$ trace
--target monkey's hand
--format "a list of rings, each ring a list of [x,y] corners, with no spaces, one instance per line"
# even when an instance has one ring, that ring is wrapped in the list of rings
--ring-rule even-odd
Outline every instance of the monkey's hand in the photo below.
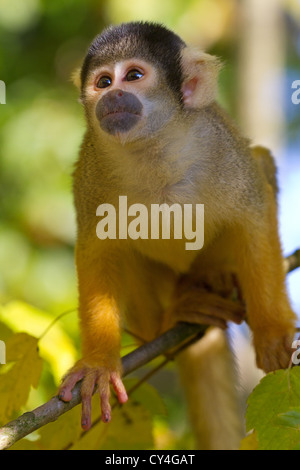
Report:
[[[111,419],[110,392],[110,382],[116,393],[118,400],[121,404],[125,403],[128,399],[126,390],[121,379],[120,363],[116,361],[104,364],[103,358],[92,358],[84,358],[78,361],[69,371],[64,378],[59,389],[58,395],[61,400],[68,402],[72,399],[72,391],[77,382],[82,380],[81,390],[82,404],[81,426],[84,430],[88,430],[91,426],[91,400],[95,386],[100,397],[101,405],[102,421],[108,423]]]
[[[173,324],[179,322],[184,322],[216,326],[225,329],[229,320],[238,324],[242,323],[246,315],[245,308],[238,289],[237,280],[231,273],[218,273],[211,276],[206,276],[205,280],[203,279],[195,281],[192,277],[188,275],[182,278],[178,286],[177,292],[170,310],[167,315],[167,322]]]
[[[288,367],[290,362],[292,353],[293,353],[292,344],[295,332],[295,328],[290,323],[279,325],[276,324],[276,318],[274,314],[274,324],[272,324],[267,327],[257,329],[253,328],[253,341],[256,353],[256,362],[258,367],[262,369],[267,373],[279,369]]]
[[[204,290],[199,290],[195,292],[191,292],[185,296],[181,297],[178,302],[174,307],[172,315],[172,319],[174,323],[180,322],[184,322],[216,326],[225,329],[229,320],[240,325],[245,318],[245,308],[237,301],[222,298],[220,295],[211,293]]]

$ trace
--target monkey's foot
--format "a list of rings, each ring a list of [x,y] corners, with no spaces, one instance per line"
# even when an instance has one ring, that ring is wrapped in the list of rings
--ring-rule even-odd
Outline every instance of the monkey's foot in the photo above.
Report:
[[[293,353],[292,344],[294,337],[294,330],[286,331],[285,333],[276,331],[272,333],[267,328],[263,331],[254,331],[254,345],[256,352],[256,362],[258,367],[263,369],[266,373],[279,369],[288,367],[290,363],[292,354]]]
[[[209,292],[203,289],[195,289],[186,292],[178,298],[176,300],[169,317],[173,323],[182,322],[194,323],[215,326],[225,329],[228,321],[231,321],[238,324],[241,324],[245,318],[245,306],[238,300],[234,301],[230,299],[224,298],[217,294]]]
[[[82,380],[81,390],[82,404],[81,426],[84,430],[88,430],[91,426],[91,400],[95,386],[97,386],[101,402],[102,421],[108,423],[111,419],[110,392],[110,382],[116,393],[118,400],[121,404],[125,403],[128,399],[127,393],[118,370],[112,370],[106,367],[89,364],[86,360],[82,359],[76,363],[74,367],[70,370],[64,378],[57,394],[62,401],[69,402],[72,398],[72,391],[78,381]]]

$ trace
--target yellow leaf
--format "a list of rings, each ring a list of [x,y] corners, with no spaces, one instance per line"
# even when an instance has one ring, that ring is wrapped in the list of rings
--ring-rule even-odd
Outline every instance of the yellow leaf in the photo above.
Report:
[[[16,361],[8,371],[1,375],[0,388],[0,422],[6,422],[11,418],[14,412],[20,409],[26,402],[28,398],[31,386],[37,387],[42,369],[42,361],[38,354],[38,339],[24,333],[13,335],[7,342],[7,357],[12,358]]]
[[[252,432],[243,439],[242,439],[240,447],[240,450],[258,450],[258,444],[257,435],[255,431],[252,431]]]
[[[80,425],[81,419],[81,406],[77,406],[63,415],[59,417],[57,421],[50,423],[43,427],[40,431],[40,439],[38,443],[41,447],[47,450],[62,450],[66,448],[69,444],[77,440],[83,431],[82,430]]]
[[[138,450],[148,449],[153,447],[153,426],[152,417],[148,409],[147,409],[141,404],[132,401],[123,406],[117,408],[114,412],[112,421],[108,433],[107,437],[101,448],[107,450],[112,450],[116,449],[123,450],[129,449]]]
[[[107,435],[108,430],[112,423],[106,424],[99,422],[88,431],[82,434],[81,438],[75,442],[71,448],[71,450],[99,450],[103,441],[104,441]],[[120,433],[124,431],[120,429]]]
[[[119,449],[117,450],[129,449],[133,450],[153,448],[152,422],[152,418],[148,410],[142,405],[136,402],[129,402],[126,405],[115,408],[112,415],[112,421],[108,424],[100,422],[93,426],[90,431],[85,432],[77,442],[75,442],[71,449],[74,450],[96,450],[103,449],[108,450]]]
[[[24,350],[27,346],[32,347],[37,347],[37,338],[30,336],[26,333],[18,333],[16,334],[12,334],[6,341],[6,351],[7,349],[6,358],[7,362],[16,361],[20,360],[24,354]]]
[[[13,331],[5,324],[1,322],[0,323],[0,340],[6,341],[5,340],[8,338],[13,334]]]
[[[27,440],[29,439],[24,438],[17,442],[12,446],[8,449],[11,450],[28,450],[32,451],[33,450],[43,450],[39,448],[37,441]]]
[[[73,365],[77,357],[77,353],[72,342],[60,326],[59,323],[55,323],[42,339],[39,344],[42,356],[50,363],[57,385],[61,378],[68,368]],[[16,332],[24,331],[37,337],[43,333],[53,320],[53,316],[24,302],[16,301],[7,304],[0,309],[0,318],[11,328]]]
[[[123,406],[118,405],[117,403],[112,401],[113,408],[112,421],[107,424],[99,421],[99,412],[100,406],[98,393],[94,395],[92,401],[92,423],[98,422],[90,430],[82,434],[79,440],[73,444],[72,450],[125,449],[142,449],[153,448],[153,418],[155,414],[166,414],[164,403],[155,389],[147,383],[143,383],[131,394],[128,402]],[[126,387],[129,392],[131,387],[136,384],[137,379],[126,379]]]

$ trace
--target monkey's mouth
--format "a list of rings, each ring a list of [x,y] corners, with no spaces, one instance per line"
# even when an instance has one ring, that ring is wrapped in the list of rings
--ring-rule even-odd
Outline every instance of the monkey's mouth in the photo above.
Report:
[[[104,118],[111,116],[116,116],[114,117],[125,115],[129,115],[139,116],[140,118],[141,114],[136,112],[125,110],[116,110],[114,111],[110,111],[104,114],[103,117]]]
[[[112,135],[129,132],[136,126],[141,119],[143,110],[143,105],[137,97],[131,93],[120,90],[114,90],[104,95],[98,102],[96,106],[96,115],[99,121],[101,128],[106,132]]]
[[[139,113],[127,110],[121,110],[119,109],[114,111],[110,111],[104,114],[100,121],[101,128],[107,132],[112,135],[128,132],[136,125],[141,118],[141,114]]]

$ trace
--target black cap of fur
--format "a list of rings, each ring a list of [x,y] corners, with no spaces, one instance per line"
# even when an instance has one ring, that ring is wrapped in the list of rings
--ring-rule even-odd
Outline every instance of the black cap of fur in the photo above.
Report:
[[[180,37],[160,24],[144,22],[132,22],[130,23],[124,23],[118,26],[112,26],[106,29],[99,35],[94,40],[89,48],[82,67],[81,76],[82,85],[83,87],[89,71],[93,67],[112,62],[128,59],[135,57],[145,60],[159,67],[164,74],[170,87],[175,93],[181,97],[182,72],[180,60],[180,55],[182,48],[186,46]]]

